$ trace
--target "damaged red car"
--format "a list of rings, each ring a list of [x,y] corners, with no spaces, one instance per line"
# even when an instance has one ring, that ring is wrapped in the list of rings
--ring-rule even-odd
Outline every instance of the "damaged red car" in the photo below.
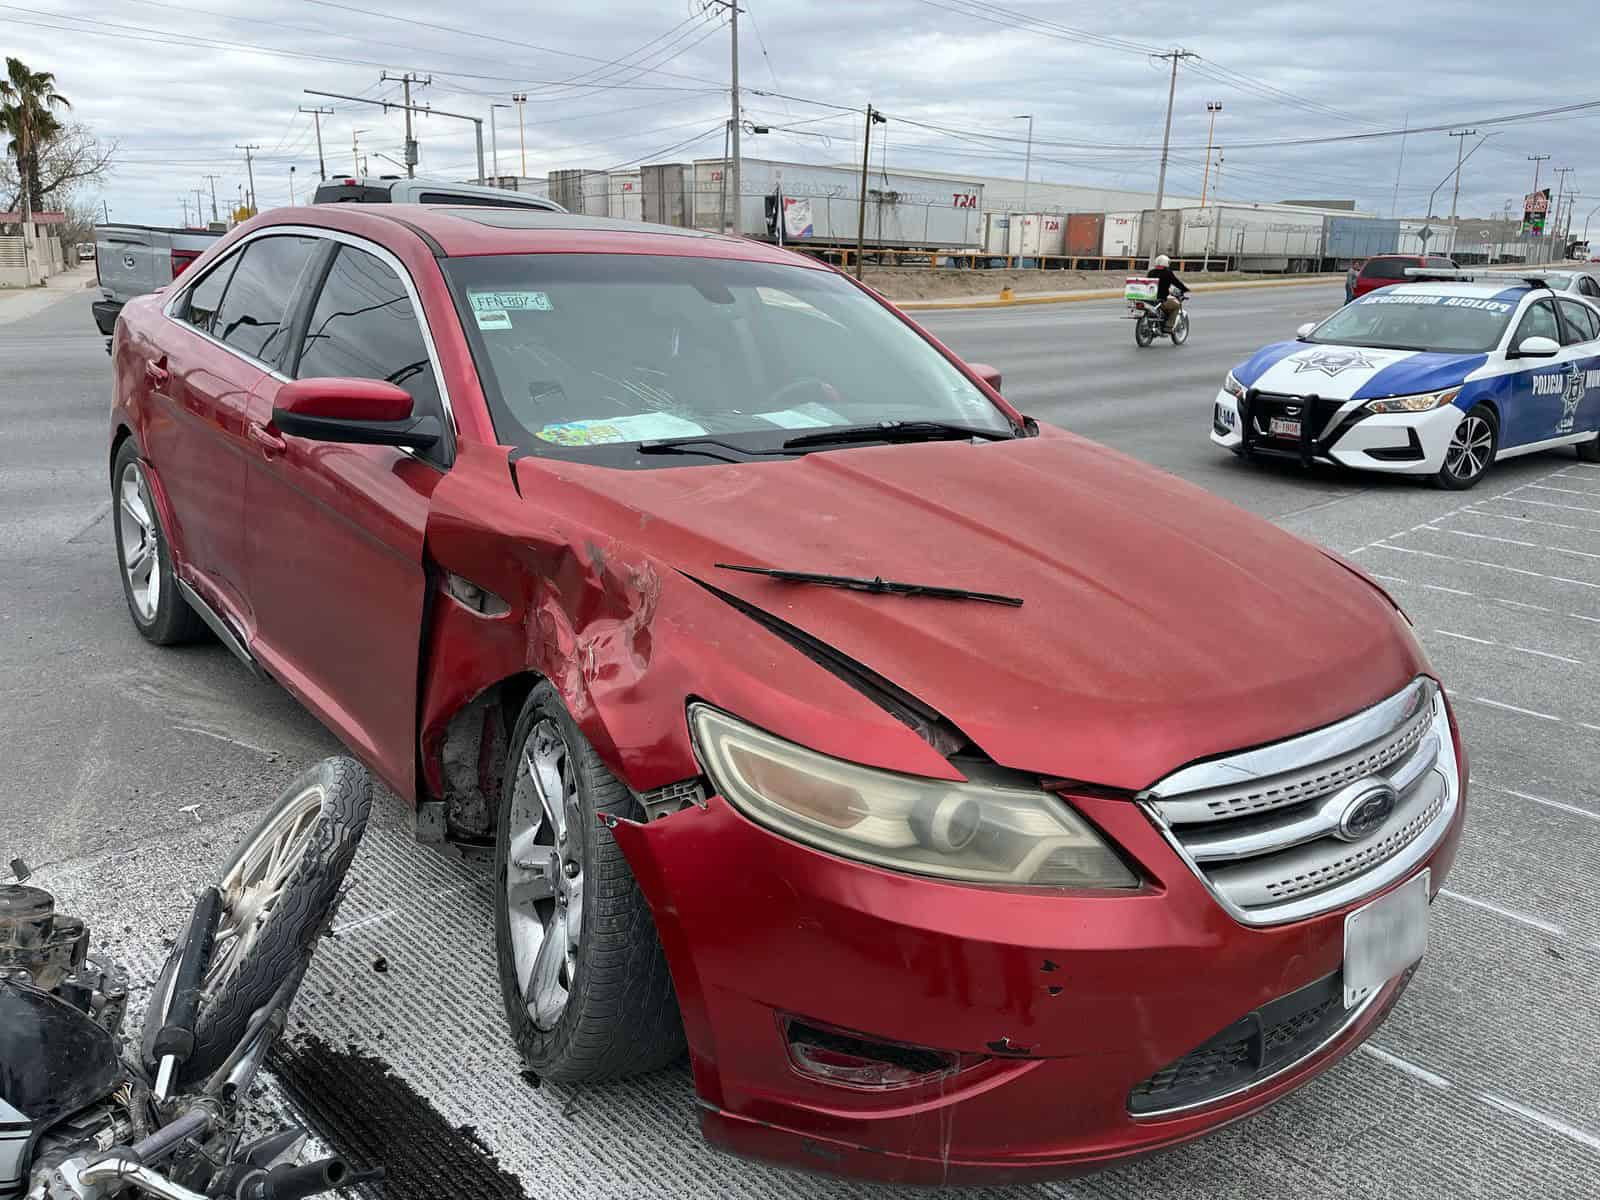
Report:
[[[1425,950],[1430,904],[1455,856],[1464,814],[1467,765],[1450,708],[1402,613],[1360,570],[1188,484],[1016,411],[991,370],[964,364],[872,292],[813,260],[744,239],[558,214],[397,206],[284,209],[239,226],[164,293],[129,302],[117,325],[110,467],[120,567],[133,624],[158,644],[211,632],[294,694],[415,808],[419,837],[493,847],[500,977],[512,1035],[532,1070],[565,1082],[628,1076],[689,1055],[705,1135],[723,1148],[813,1169],[926,1184],[1066,1175],[1181,1142],[1258,1110],[1318,1074],[1368,1036],[1395,1004]]]

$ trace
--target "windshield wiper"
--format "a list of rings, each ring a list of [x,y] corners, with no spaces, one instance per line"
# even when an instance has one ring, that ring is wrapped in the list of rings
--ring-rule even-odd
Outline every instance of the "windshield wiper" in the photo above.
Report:
[[[918,595],[936,598],[970,600],[1020,607],[1025,602],[1020,598],[962,589],[885,580],[881,577],[870,578],[834,575],[722,563],[714,563],[715,568],[765,576],[789,582],[803,583],[878,594]]]
[[[753,448],[744,446],[709,435],[689,435],[680,437],[642,441],[637,444],[636,451],[641,454],[673,454],[677,453],[698,454],[731,462],[742,462],[746,459],[736,459],[707,450],[697,448],[703,446],[714,446],[733,451],[746,457],[768,455],[788,455],[787,448]]]
[[[987,440],[1009,440],[1018,436],[1014,428],[1000,431],[935,420],[885,420],[876,423],[822,430],[789,438],[783,444],[784,449],[793,449],[878,441],[891,443],[979,438]]]

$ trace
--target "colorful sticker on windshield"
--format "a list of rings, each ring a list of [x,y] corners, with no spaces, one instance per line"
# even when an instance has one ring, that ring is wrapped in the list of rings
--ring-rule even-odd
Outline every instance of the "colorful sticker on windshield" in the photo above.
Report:
[[[552,311],[553,306],[547,294],[539,291],[505,291],[489,292],[469,291],[469,298],[474,311],[485,310],[514,311]]]
[[[543,441],[566,446],[581,446],[643,441],[661,438],[686,437],[703,435],[707,430],[692,422],[666,413],[650,413],[638,415],[601,419],[587,419],[547,425],[535,433]]]
[[[496,330],[513,328],[508,312],[498,309],[474,309],[474,316],[477,326],[481,330]]]

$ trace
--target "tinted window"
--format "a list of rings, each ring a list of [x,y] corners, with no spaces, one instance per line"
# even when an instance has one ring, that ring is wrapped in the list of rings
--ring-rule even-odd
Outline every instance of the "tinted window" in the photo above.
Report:
[[[1523,317],[1511,343],[1513,347],[1519,346],[1525,339],[1536,336],[1546,337],[1559,342],[1559,332],[1553,305],[1548,301],[1540,301],[1530,308]]]
[[[1454,269],[1455,265],[1453,261],[1447,258],[1437,257],[1430,257],[1426,259],[1426,266],[1430,268],[1439,269]]]
[[[213,326],[213,334],[246,355],[276,366],[289,333],[284,323],[300,277],[318,243],[316,238],[271,235],[251,242],[241,253],[239,264],[228,287]]]
[[[1587,296],[1600,298],[1600,283],[1597,283],[1592,276],[1585,275],[1581,277],[1579,284],[1579,289],[1581,293]]]
[[[1398,280],[1407,279],[1406,270],[1420,265],[1417,260],[1408,258],[1374,258],[1367,263],[1362,273],[1365,278]]]
[[[532,203],[525,199],[502,198],[465,194],[434,192],[423,192],[417,202],[426,205],[441,205],[461,207],[522,208],[544,209],[545,205]]]
[[[1562,318],[1566,333],[1562,343],[1567,344],[1591,341],[1600,335],[1600,327],[1597,327],[1596,314],[1586,305],[1577,301],[1564,299],[1560,301]]]
[[[213,319],[238,260],[238,255],[233,255],[210,272],[199,283],[188,292],[185,305],[184,319],[197,328],[209,333],[213,331]]]
[[[442,415],[437,385],[419,323],[406,290],[393,270],[374,255],[349,246],[340,246],[315,306],[307,329],[296,377],[354,377],[386,380],[397,384],[413,396],[417,412]]]

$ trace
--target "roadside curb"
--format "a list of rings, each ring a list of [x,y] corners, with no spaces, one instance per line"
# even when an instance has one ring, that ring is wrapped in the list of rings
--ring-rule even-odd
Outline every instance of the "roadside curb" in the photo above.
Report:
[[[1036,296],[1018,296],[1009,300],[972,298],[947,300],[899,301],[889,300],[896,307],[906,311],[921,311],[955,309],[1004,308],[1025,305],[1056,304],[1122,298],[1122,289],[1092,289],[1073,293],[1053,293]],[[1339,282],[1344,275],[1301,276],[1291,279],[1258,281],[1248,280],[1192,284],[1191,291],[1199,292],[1302,286]]]

